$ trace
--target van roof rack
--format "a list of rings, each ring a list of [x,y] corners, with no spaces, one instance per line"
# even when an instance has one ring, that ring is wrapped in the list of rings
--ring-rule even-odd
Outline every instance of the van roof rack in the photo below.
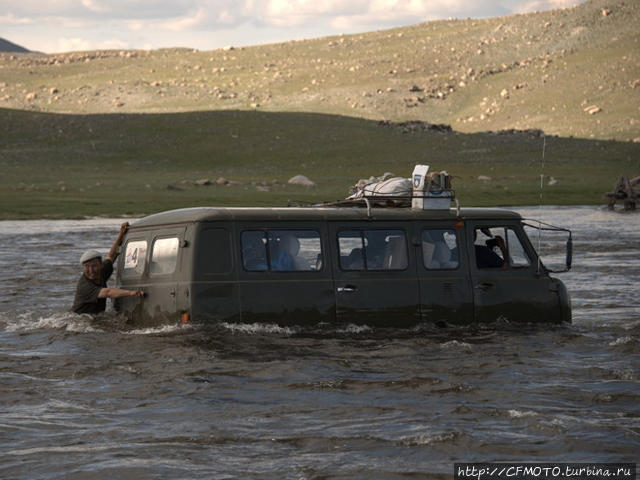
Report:
[[[412,196],[391,196],[387,195],[381,196],[368,195],[356,198],[351,198],[330,202],[325,202],[315,205],[319,207],[367,207],[390,208],[404,208],[411,207]]]
[[[363,208],[367,207],[388,208],[411,208],[413,199],[432,199],[428,192],[413,192],[413,195],[365,195],[358,197],[326,202],[317,203],[307,202],[301,202],[289,203],[289,206],[297,205],[301,205],[317,207],[359,207]],[[451,194],[450,199],[457,203],[457,197],[453,188],[445,190]]]
[[[320,202],[320,203],[303,200],[288,200],[287,207],[314,207],[318,208],[327,207],[352,208],[356,207],[361,208],[371,207],[384,208],[407,208],[411,207],[412,196],[370,196],[354,198],[349,198],[340,200]]]
[[[328,202],[315,203],[303,201],[293,201],[289,200],[287,207],[304,207],[327,208],[366,208],[369,216],[371,216],[371,208],[412,208],[412,203],[414,199],[431,199],[428,193],[414,192],[413,195],[400,196],[396,195],[366,195],[358,197]],[[451,194],[450,200],[454,202],[458,217],[460,214],[460,206],[454,191],[451,189],[447,189]]]

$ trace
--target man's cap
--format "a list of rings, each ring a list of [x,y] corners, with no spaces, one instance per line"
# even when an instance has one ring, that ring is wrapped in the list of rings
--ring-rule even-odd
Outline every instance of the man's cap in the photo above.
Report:
[[[92,249],[84,252],[81,257],[80,260],[81,265],[82,265],[86,262],[87,262],[96,258],[102,258],[102,254],[99,251]]]

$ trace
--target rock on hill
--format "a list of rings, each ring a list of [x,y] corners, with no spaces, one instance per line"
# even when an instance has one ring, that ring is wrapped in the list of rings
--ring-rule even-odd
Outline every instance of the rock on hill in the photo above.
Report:
[[[640,2],[624,0],[590,0],[574,8],[495,18],[437,21],[389,30],[243,48],[228,48],[205,52],[183,49],[166,49],[151,51],[97,51],[50,55],[34,54],[0,54],[0,107],[55,112],[84,113],[129,112],[173,112],[203,110],[307,111],[398,122],[411,120],[450,125],[456,130],[467,132],[538,129],[561,136],[640,141]]]
[[[0,38],[0,52],[13,52],[26,53],[30,51],[24,48],[25,47],[20,46],[2,38]]]

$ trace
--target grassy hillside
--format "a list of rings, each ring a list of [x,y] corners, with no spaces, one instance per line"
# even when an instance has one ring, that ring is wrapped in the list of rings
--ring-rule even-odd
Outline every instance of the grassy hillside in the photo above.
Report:
[[[409,177],[415,163],[429,163],[435,170],[446,169],[455,176],[454,185],[462,206],[538,204],[540,197],[540,173],[544,174],[543,204],[576,204],[599,203],[602,193],[611,189],[619,172],[640,171],[640,145],[634,143],[546,137],[544,165],[542,161],[543,138],[524,134],[496,135],[446,132],[331,115],[304,113],[279,113],[232,111],[167,114],[131,114],[69,115],[0,110],[0,123],[9,127],[0,131],[1,156],[0,199],[0,218],[77,217],[96,215],[136,215],[185,206],[208,205],[285,205],[292,200],[320,201],[341,199],[358,179],[389,172]],[[316,182],[315,188],[291,185],[286,181],[299,173]],[[212,185],[197,185],[198,180],[210,180]]]
[[[57,55],[11,54],[0,55],[0,107],[62,113],[161,113],[200,110],[254,110],[274,112],[313,112],[398,121],[413,120],[450,124],[457,131],[474,132],[512,128],[539,128],[550,134],[588,138],[640,141],[640,2],[625,0],[591,0],[575,8],[481,20],[438,21],[384,31],[245,48],[204,51],[183,50],[77,52]]]

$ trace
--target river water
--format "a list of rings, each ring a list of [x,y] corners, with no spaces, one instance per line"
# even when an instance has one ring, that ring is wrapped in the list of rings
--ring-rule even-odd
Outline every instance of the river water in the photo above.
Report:
[[[574,324],[560,326],[502,325],[445,332],[424,328],[396,331],[350,326],[332,331],[307,331],[262,324],[244,326],[227,324],[205,333],[195,327],[124,330],[111,316],[96,320],[68,313],[79,271],[77,259],[85,248],[109,248],[122,220],[44,221],[0,221],[0,479],[451,479],[455,462],[638,462],[640,446],[640,214],[609,212],[596,207],[518,209],[522,214],[574,230],[574,269],[560,276],[572,295]],[[542,238],[541,244],[553,258],[561,254]]]

